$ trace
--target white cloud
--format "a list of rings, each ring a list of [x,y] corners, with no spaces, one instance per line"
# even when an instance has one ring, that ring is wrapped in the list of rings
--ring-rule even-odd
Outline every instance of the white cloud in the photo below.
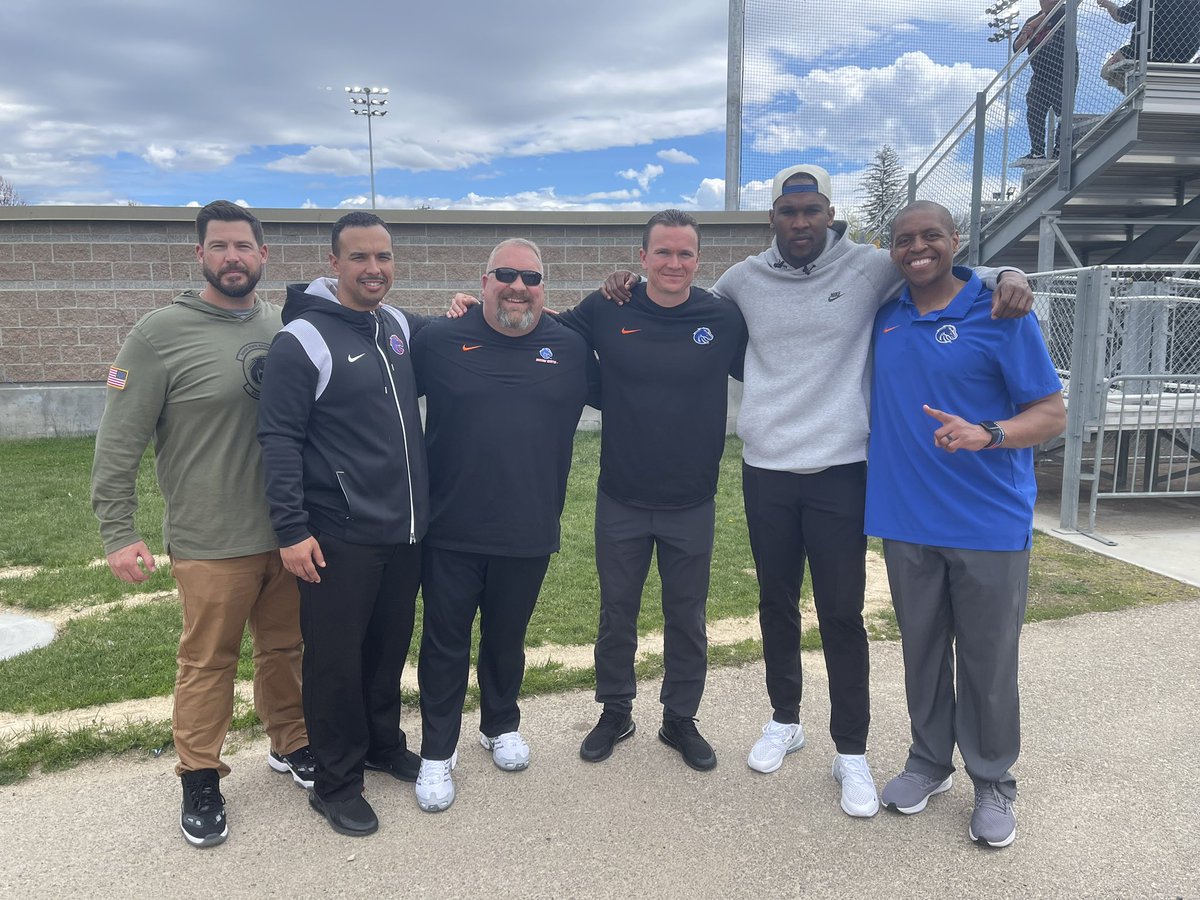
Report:
[[[722,210],[725,206],[725,180],[718,178],[704,178],[700,183],[695,192],[690,195],[680,195],[686,208],[702,210]]]
[[[222,168],[231,162],[238,154],[229,148],[218,144],[194,144],[181,148],[154,144],[150,144],[142,155],[144,160],[159,169],[166,171],[178,170],[195,171],[204,171]]]
[[[665,170],[662,166],[655,164],[646,164],[641,170],[627,169],[620,171],[616,173],[619,177],[635,181],[639,184],[643,191],[648,190],[650,184],[653,180],[662,175]]]
[[[656,154],[657,158],[669,163],[678,164],[698,164],[699,160],[687,152],[673,148],[661,150]]]
[[[748,123],[756,151],[772,153],[819,150],[864,163],[884,143],[890,143],[909,165],[919,162],[973,101],[975,94],[993,78],[995,71],[962,63],[949,66],[936,63],[921,51],[905,53],[889,65],[873,68],[846,66],[834,69],[815,69],[795,80],[790,89],[791,102],[785,110],[777,104],[750,117]]]

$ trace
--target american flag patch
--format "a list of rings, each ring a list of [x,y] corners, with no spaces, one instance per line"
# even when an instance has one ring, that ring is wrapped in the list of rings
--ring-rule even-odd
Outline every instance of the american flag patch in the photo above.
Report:
[[[127,370],[115,367],[110,367],[107,379],[107,386],[121,390],[125,389],[129,373]]]

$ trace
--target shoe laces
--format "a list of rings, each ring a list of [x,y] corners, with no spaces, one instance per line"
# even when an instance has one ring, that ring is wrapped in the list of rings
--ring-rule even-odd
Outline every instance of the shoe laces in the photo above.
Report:
[[[874,782],[868,765],[864,757],[853,757],[845,755],[839,756],[842,778],[843,782],[848,781],[855,787],[874,792]]]
[[[769,744],[783,748],[792,740],[797,726],[776,722],[772,720],[762,727],[763,736],[762,740]]]
[[[611,730],[615,732],[619,731],[625,724],[627,717],[626,713],[613,710],[604,709],[598,722],[598,727]]]
[[[682,736],[700,738],[696,723],[696,719],[692,717],[673,717],[669,722]]]
[[[495,738],[490,739],[493,750],[509,751],[510,750],[522,750],[527,744],[518,732],[510,732],[504,733]]]
[[[198,813],[206,813],[224,805],[224,799],[219,790],[219,780],[210,777],[193,781],[188,784],[188,797],[192,809]]]
[[[315,773],[318,767],[318,764],[314,753],[309,745],[305,745],[285,757],[286,761],[290,764],[292,768],[300,772],[307,773]]]
[[[442,760],[432,760],[422,759],[417,783],[423,785],[434,785],[442,783],[450,778],[453,766],[452,759]]]
[[[1012,801],[1001,792],[995,784],[990,783],[976,783],[975,788],[975,803],[976,809],[992,809],[1006,816]]]
[[[911,784],[923,790],[932,784],[939,784],[945,779],[937,779],[909,770],[905,769],[897,776],[896,780],[902,782]]]

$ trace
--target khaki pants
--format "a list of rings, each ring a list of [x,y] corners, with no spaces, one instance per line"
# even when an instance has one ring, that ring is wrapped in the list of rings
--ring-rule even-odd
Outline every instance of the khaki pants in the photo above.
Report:
[[[177,657],[178,666],[174,696],[173,733],[178,759],[176,774],[211,768],[226,776],[230,770],[219,756],[232,718],[236,674],[243,632],[248,624],[254,642],[254,706],[277,752],[287,754],[308,744],[304,721],[300,680],[302,651],[297,580],[283,568],[278,550],[244,557],[215,560],[171,559],[182,608],[183,626]]]

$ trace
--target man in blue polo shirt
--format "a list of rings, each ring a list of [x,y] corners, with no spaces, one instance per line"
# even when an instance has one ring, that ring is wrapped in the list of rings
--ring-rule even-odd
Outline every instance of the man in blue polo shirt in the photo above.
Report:
[[[952,787],[952,755],[956,742],[976,791],[969,833],[971,839],[998,848],[1014,841],[1016,781],[1010,770],[1019,753],[1018,644],[1025,611],[1035,485],[1032,446],[1060,434],[1066,422],[1060,384],[1034,317],[993,320],[991,293],[969,269],[952,268],[959,237],[950,213],[938,204],[920,200],[901,211],[893,222],[891,257],[908,282],[900,297],[879,310],[874,329],[874,368],[867,483],[866,532],[882,538],[893,600],[901,633],[912,744],[904,770],[883,789],[882,805],[908,815],[922,811],[931,797]]]

